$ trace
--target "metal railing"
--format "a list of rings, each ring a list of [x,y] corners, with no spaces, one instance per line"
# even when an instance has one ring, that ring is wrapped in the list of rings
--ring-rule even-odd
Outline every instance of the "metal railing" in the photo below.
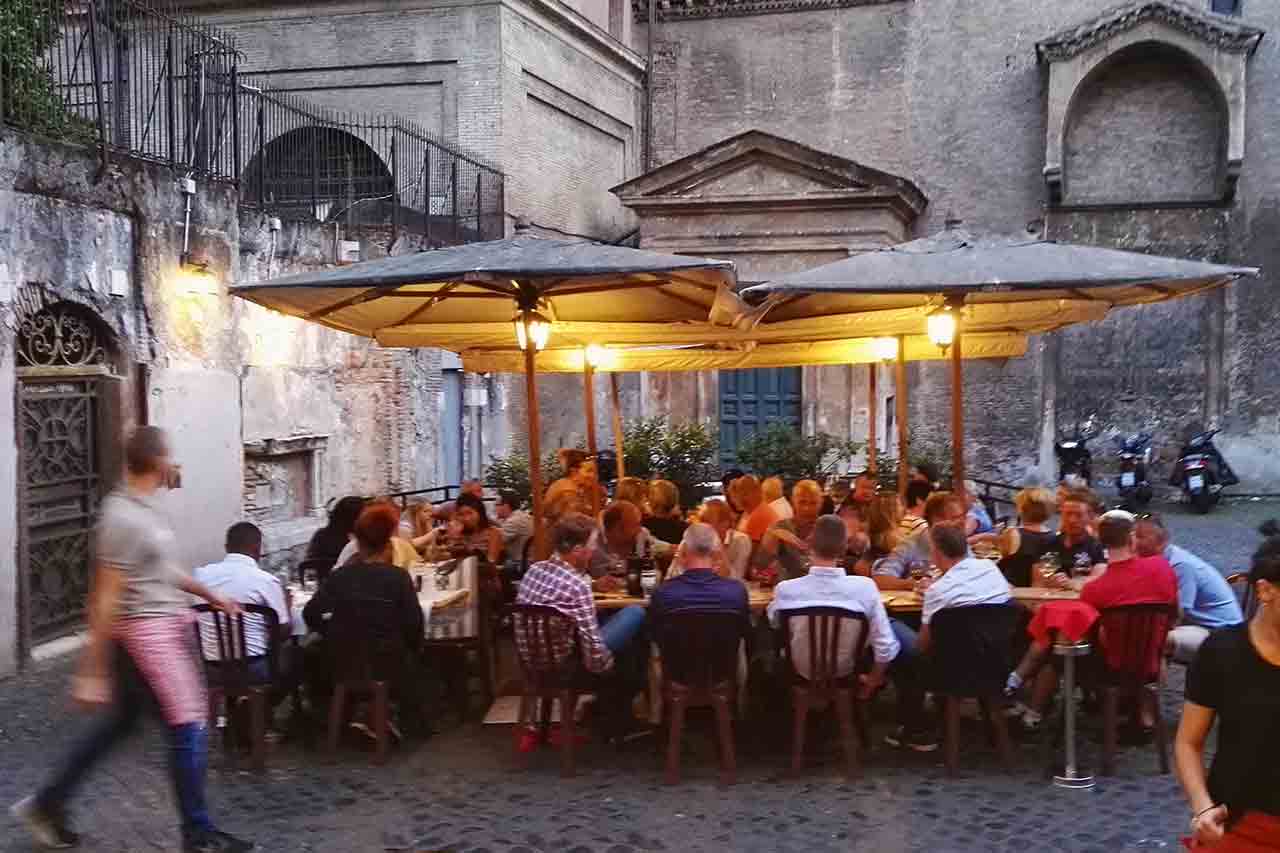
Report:
[[[402,229],[425,235],[430,246],[499,238],[504,232],[504,178],[498,169],[440,142],[415,124],[399,117],[371,116],[320,108],[294,95],[243,79],[239,71],[240,56],[230,35],[171,10],[159,0],[0,0],[0,123],[46,137],[98,146],[105,166],[114,153],[165,164],[186,176],[240,185],[241,203],[289,219],[392,227],[393,237]]]

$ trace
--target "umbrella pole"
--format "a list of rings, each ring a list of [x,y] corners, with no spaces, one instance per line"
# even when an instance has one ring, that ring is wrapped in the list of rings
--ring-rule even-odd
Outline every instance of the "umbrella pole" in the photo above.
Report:
[[[906,347],[905,336],[898,336],[897,360],[895,367],[895,401],[898,438],[898,491],[905,499],[909,475],[908,401],[907,394]]]
[[[612,421],[615,445],[616,467],[616,479],[620,481],[626,476],[624,457],[624,440],[621,410],[618,376],[616,372],[609,372],[611,388],[612,414]]]
[[[952,437],[952,490],[957,491],[962,488],[966,478],[964,448],[963,383],[962,332],[957,328],[951,350],[951,373],[952,395],[951,403]]]
[[[869,386],[868,429],[867,454],[867,469],[874,477],[877,472],[877,461],[878,450],[877,431],[878,409],[878,363],[873,362],[868,366]]]
[[[594,401],[594,378],[595,370],[592,364],[584,356],[584,398],[588,451],[593,460],[597,460],[598,448],[597,443]],[[597,516],[600,510],[599,502],[600,500],[598,484],[592,484],[591,509],[593,518]],[[597,483],[599,478],[598,465],[597,461]]]
[[[540,424],[536,380],[535,349],[531,344],[524,352],[527,406],[527,414],[529,458],[529,471],[531,488],[532,510],[534,522],[533,556],[540,560],[547,558],[545,523],[543,511],[543,487],[541,471]]]

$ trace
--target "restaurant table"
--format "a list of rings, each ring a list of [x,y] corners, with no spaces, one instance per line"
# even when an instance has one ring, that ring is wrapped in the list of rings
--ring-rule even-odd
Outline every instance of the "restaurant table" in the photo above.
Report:
[[[1078,591],[1035,587],[1019,587],[1011,589],[1012,599],[1028,607],[1035,608],[1047,601],[1076,600],[1079,596]],[[882,601],[889,613],[908,614],[918,613],[922,610],[923,600],[920,594],[910,590],[884,591],[880,592]],[[633,605],[647,606],[649,598],[628,596],[624,593],[596,593],[594,597],[597,610],[617,610]],[[756,613],[764,611],[774,598],[773,588],[762,588],[754,584],[748,584],[750,609]]]
[[[423,611],[425,624],[428,631],[432,628],[432,612],[448,611],[459,608],[466,603],[470,596],[470,591],[467,587],[441,590],[435,588],[431,583],[432,578],[428,577],[422,591],[417,594]],[[305,590],[291,589],[291,632],[294,637],[305,636],[307,629],[302,614],[305,606],[314,594],[314,590]]]

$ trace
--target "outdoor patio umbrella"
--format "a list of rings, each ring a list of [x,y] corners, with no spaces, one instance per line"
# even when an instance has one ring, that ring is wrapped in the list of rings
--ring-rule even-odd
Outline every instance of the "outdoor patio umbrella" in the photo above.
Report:
[[[925,328],[937,345],[951,350],[952,372],[953,482],[964,480],[962,372],[962,335],[980,331],[1047,332],[1085,320],[1102,319],[1111,308],[1157,302],[1203,293],[1259,271],[1252,267],[1228,266],[1029,238],[977,238],[960,231],[947,231],[935,236],[861,254],[746,289],[744,294],[781,300],[768,311],[769,328],[776,332],[794,324],[821,322],[823,318],[843,324],[854,318],[865,325],[910,334]],[[914,328],[905,330],[899,325],[914,314]],[[900,458],[906,459],[906,447],[900,443]]]
[[[573,242],[520,235],[510,238],[381,259],[232,288],[233,294],[268,308],[344,331],[377,339],[382,345],[440,347],[457,351],[468,345],[514,347],[521,350],[527,386],[530,470],[537,548],[543,551],[542,494],[535,360],[537,350],[547,347],[554,324],[556,339],[563,337],[565,325],[586,324],[593,334],[568,338],[577,345],[610,340],[609,330],[640,324],[656,332],[685,325],[706,329],[717,293],[731,292],[737,282],[732,262],[671,255],[587,242]]]

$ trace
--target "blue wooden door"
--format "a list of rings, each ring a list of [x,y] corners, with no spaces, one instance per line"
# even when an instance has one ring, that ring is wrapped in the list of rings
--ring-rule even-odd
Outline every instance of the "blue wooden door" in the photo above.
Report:
[[[720,450],[722,466],[729,467],[736,465],[736,451],[739,443],[757,430],[776,422],[786,423],[797,430],[801,429],[801,367],[719,371]]]

